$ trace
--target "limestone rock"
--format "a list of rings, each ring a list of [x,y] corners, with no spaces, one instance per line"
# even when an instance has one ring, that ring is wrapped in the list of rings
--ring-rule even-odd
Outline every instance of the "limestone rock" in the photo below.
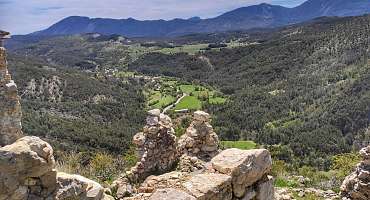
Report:
[[[118,198],[122,198],[131,196],[133,192],[133,186],[130,184],[128,179],[126,178],[121,178],[117,180],[111,185],[113,185],[112,188],[117,191],[116,197],[117,196]]]
[[[191,157],[187,155],[182,155],[179,160],[179,162],[177,168],[179,171],[186,172],[193,172],[201,170],[206,168],[206,163],[203,161],[194,156],[195,157]]]
[[[161,189],[156,191],[149,199],[150,200],[196,200],[196,198],[180,190],[178,190],[170,188],[164,188],[166,189]]]
[[[20,139],[14,143],[0,148],[0,200],[6,199],[19,200],[28,199],[32,196],[40,196],[45,197],[51,194],[55,190],[56,184],[56,175],[53,171],[54,165],[55,163],[53,155],[53,150],[49,144],[36,137],[31,137],[27,136]]]
[[[159,110],[153,110],[148,112],[147,123],[142,132],[137,133],[133,138],[133,142],[137,147],[137,154],[139,158],[139,162],[114,183],[114,188],[117,189],[117,199],[130,200],[183,199],[212,200],[272,200],[274,194],[273,181],[272,177],[267,175],[270,171],[272,163],[270,153],[264,149],[247,151],[236,149],[230,149],[219,153],[219,143],[217,135],[214,131],[210,123],[210,115],[202,111],[198,111],[194,113],[193,120],[183,136],[176,142],[171,120],[168,116],[160,113]],[[176,171],[168,172],[178,160]],[[161,175],[154,176],[153,173],[160,173]]]
[[[55,195],[55,199],[61,199],[59,200],[77,198],[80,200],[99,200],[103,198],[104,194],[104,188],[99,184],[93,181],[79,175],[72,175],[64,173],[59,172],[57,175],[57,184],[58,186],[57,191]]]
[[[0,171],[2,174],[6,174],[10,176],[17,177],[18,180],[24,180],[31,177],[40,177],[53,169],[55,163],[53,155],[53,150],[51,146],[37,137],[26,136],[18,140],[14,143],[10,145],[0,148]]]
[[[270,200],[274,199],[274,185],[273,187],[274,181],[272,176],[265,176],[265,178],[264,178],[257,183],[257,187],[256,192],[257,193],[256,198],[258,200]]]
[[[39,200],[63,200],[67,199],[92,200],[109,199],[110,197],[103,194],[104,188],[97,183],[93,181],[78,175],[71,175],[59,172],[58,174],[54,168],[55,163],[53,155],[53,150],[49,144],[36,137],[25,136],[14,143],[0,148],[0,200],[4,200],[8,199],[15,200],[25,200],[30,199]]]
[[[0,147],[3,146],[8,145],[14,142],[18,139],[22,137],[23,133],[22,132],[21,120],[22,116],[20,104],[20,99],[18,95],[17,87],[8,71],[7,65],[5,48],[0,47]]]
[[[188,181],[183,184],[184,188],[192,195],[196,197],[199,200],[231,200],[232,196],[231,177],[227,175],[221,174],[200,174],[194,176]]]
[[[244,197],[246,188],[254,184],[255,183],[271,170],[272,164],[271,155],[266,149],[250,150],[228,149],[223,151],[218,155],[211,160],[212,165],[215,170],[221,173],[229,175],[233,178],[232,182],[234,195],[237,197]]]
[[[210,119],[210,115],[207,113],[203,111],[197,111],[195,112],[194,113],[194,120],[202,122],[208,122]]]
[[[150,176],[142,183],[138,189],[139,192],[144,193],[151,193],[159,189],[170,188],[182,188],[182,184],[188,180],[190,179],[190,178],[189,174],[175,171],[171,171],[173,172],[166,173],[158,176]]]
[[[357,166],[354,172],[345,178],[344,182],[342,183],[341,190],[341,195],[344,197],[354,200],[366,200],[370,198],[370,146],[369,146],[362,149],[361,148],[360,154],[362,158],[362,160]]]

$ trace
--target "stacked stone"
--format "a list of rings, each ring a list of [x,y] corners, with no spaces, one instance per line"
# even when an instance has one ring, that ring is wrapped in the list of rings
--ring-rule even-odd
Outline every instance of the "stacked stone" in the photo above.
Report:
[[[136,181],[145,179],[148,176],[154,173],[163,173],[167,172],[172,169],[177,160],[177,152],[176,147],[177,145],[176,138],[171,119],[170,117],[166,115],[161,113],[159,109],[155,109],[148,112],[148,116],[146,120],[146,125],[142,132],[136,134],[133,139],[133,143],[137,146],[137,151],[139,160],[137,164],[127,173],[128,178],[132,181]]]
[[[180,154],[186,155],[192,157],[196,157],[204,161],[208,161],[219,153],[219,142],[217,134],[214,132],[213,128],[210,123],[210,116],[208,113],[201,111],[196,111],[193,116],[193,120],[191,124],[187,129],[185,134],[179,139],[178,146]]]
[[[21,115],[20,99],[18,95],[17,87],[8,71],[6,57],[6,52],[5,48],[0,46],[0,147],[13,143],[23,135],[22,131],[21,121],[22,113]],[[5,36],[0,34],[0,41]],[[6,32],[0,31],[2,33]]]
[[[346,177],[341,187],[341,194],[343,197],[343,199],[360,200],[366,200],[370,199],[370,146],[369,146],[360,150],[360,154],[362,158],[362,161],[357,165],[355,170],[353,173]]]

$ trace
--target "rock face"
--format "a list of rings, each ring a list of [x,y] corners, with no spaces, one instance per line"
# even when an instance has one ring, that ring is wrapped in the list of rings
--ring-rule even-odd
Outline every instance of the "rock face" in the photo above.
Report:
[[[39,99],[43,101],[45,101],[57,103],[62,101],[63,95],[63,90],[67,87],[67,83],[57,76],[52,76],[52,77],[48,79],[44,78],[44,77],[39,80],[32,79],[28,82],[24,92],[23,91],[22,97],[26,97],[30,99]]]
[[[59,172],[54,169],[55,165],[53,154],[53,150],[51,146],[37,137],[26,136],[18,140],[14,143],[0,148],[0,200],[4,200],[8,199],[15,200],[26,200],[30,199],[37,200],[65,200],[69,199],[90,200],[99,200],[110,197],[104,195],[104,188],[95,182],[78,175],[71,175]]]
[[[136,190],[139,194],[133,194],[133,197],[120,199],[154,199],[163,194],[163,191],[171,188],[172,190],[185,192],[187,195],[179,195],[180,199],[189,195],[199,200],[270,200],[274,199],[273,178],[268,175],[271,165],[271,156],[267,150],[252,150],[248,151],[236,149],[230,149],[222,152],[206,164],[206,168],[202,171],[192,172],[185,172],[175,171],[161,175],[148,177]]]
[[[131,181],[135,181],[144,179],[148,176],[155,172],[160,173],[168,172],[174,165],[177,160],[177,152],[176,145],[177,145],[175,133],[172,124],[171,118],[164,114],[161,114],[159,109],[155,109],[148,112],[148,116],[146,120],[147,124],[144,128],[142,132],[136,134],[133,139],[133,143],[137,146],[137,151],[139,162],[127,173],[128,177]]]
[[[179,150],[182,154],[187,155],[192,157],[194,156],[204,161],[208,161],[212,158],[219,153],[219,142],[217,134],[214,132],[213,128],[210,124],[210,115],[202,111],[196,111],[194,114],[192,123],[190,125],[187,129],[185,134],[180,137],[179,142]]]
[[[341,195],[345,198],[347,198],[353,200],[366,200],[370,199],[370,146],[361,149],[360,154],[362,156],[362,160],[357,166],[354,172],[348,176],[346,178],[342,184],[341,189]]]
[[[22,131],[21,122],[21,118],[22,116],[17,87],[8,71],[6,57],[6,52],[5,48],[0,46],[0,147],[13,143],[23,135]]]

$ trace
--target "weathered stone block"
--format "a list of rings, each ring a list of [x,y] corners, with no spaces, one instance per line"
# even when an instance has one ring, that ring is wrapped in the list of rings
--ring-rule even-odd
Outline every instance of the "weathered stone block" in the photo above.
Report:
[[[223,151],[212,159],[211,162],[214,169],[221,173],[229,175],[232,177],[233,192],[236,197],[243,197],[245,193],[246,188],[254,184],[255,183],[271,170],[272,164],[271,156],[268,150],[263,149],[251,150],[229,149]]]
[[[188,181],[183,184],[183,187],[187,190],[189,194],[193,195],[198,200],[231,200],[232,196],[231,177],[227,175],[221,174],[200,174],[194,176]]]

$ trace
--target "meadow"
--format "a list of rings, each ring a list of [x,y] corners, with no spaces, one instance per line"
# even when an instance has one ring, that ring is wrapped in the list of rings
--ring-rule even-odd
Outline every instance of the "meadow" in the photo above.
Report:
[[[148,85],[147,85],[144,93],[147,98],[148,106],[150,108],[156,108],[163,109],[168,106],[178,101],[176,105],[173,106],[172,111],[185,110],[198,110],[203,108],[205,104],[212,104],[216,105],[223,104],[227,101],[227,97],[220,92],[212,88],[195,84],[179,82],[178,80],[174,79],[170,79],[163,77]]]

